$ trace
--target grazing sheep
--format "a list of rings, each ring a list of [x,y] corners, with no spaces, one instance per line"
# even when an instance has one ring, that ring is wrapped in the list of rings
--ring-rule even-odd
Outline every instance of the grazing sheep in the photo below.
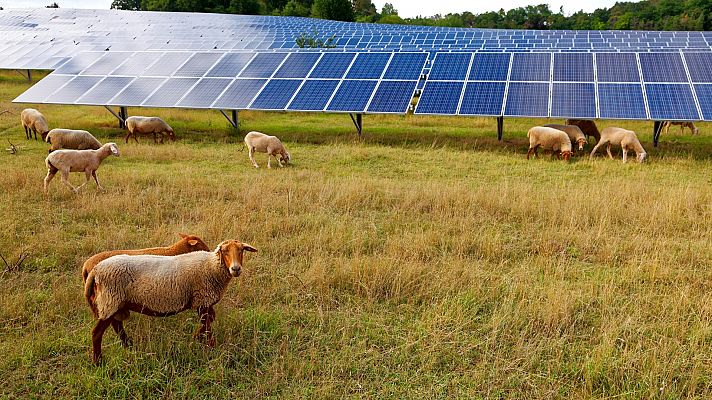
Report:
[[[631,149],[636,152],[636,158],[639,163],[641,163],[646,159],[647,155],[636,135],[634,131],[626,130],[621,128],[611,127],[607,127],[601,133],[601,138],[600,140],[593,149],[590,155],[590,159],[593,159],[595,153],[600,146],[607,144],[607,152],[610,158],[613,159],[613,157],[610,150],[612,145],[621,146],[623,154],[623,162],[627,162],[627,152]]]
[[[131,135],[138,144],[137,136],[151,134],[153,135],[154,143],[157,143],[157,134],[161,134],[160,143],[164,143],[164,134],[167,134],[169,138],[173,141],[175,140],[175,135],[173,129],[163,120],[157,117],[151,117],[133,116],[126,119],[125,123],[129,133],[128,133],[125,138],[127,144]]]
[[[249,150],[249,157],[255,168],[259,168],[253,156],[255,151],[268,154],[268,168],[271,168],[271,157],[274,157],[277,161],[279,166],[283,167],[282,160],[285,164],[289,164],[291,157],[282,143],[277,137],[266,135],[262,133],[253,131],[247,134],[244,139],[245,144]]]
[[[231,279],[240,275],[243,262],[243,251],[257,252],[254,247],[236,240],[225,240],[212,252],[200,251],[174,256],[136,255],[117,255],[100,262],[89,274],[85,283],[85,297],[95,317],[98,321],[92,331],[93,361],[98,364],[101,359],[101,346],[103,334],[110,324],[119,336],[124,346],[130,345],[130,341],[121,322],[128,318],[132,310],[150,316],[169,316],[190,309],[196,310],[199,316],[201,325],[195,333],[194,337],[204,337],[208,346],[212,347],[216,343],[210,326],[215,318],[214,305],[220,301]]]
[[[699,130],[692,121],[664,121],[662,128],[667,136],[669,129],[671,125],[679,125],[681,130],[681,134],[684,134],[684,128],[689,128],[694,136],[699,134]]]
[[[209,251],[208,247],[200,238],[196,236],[179,233],[181,239],[168,247],[158,247],[133,250],[121,250],[105,251],[94,255],[85,261],[82,268],[82,276],[84,283],[90,271],[100,262],[112,256],[121,254],[128,255],[157,255],[172,256],[197,251]]]
[[[565,125],[574,125],[579,127],[582,131],[586,137],[593,136],[596,140],[598,142],[601,136],[599,131],[594,121],[592,120],[568,119],[565,121]]]
[[[39,131],[43,141],[49,131],[48,125],[45,118],[37,109],[28,108],[21,111],[21,122],[26,134],[26,139],[32,139],[31,133],[34,133],[34,139],[37,140],[37,132]]]
[[[102,145],[92,134],[84,130],[56,129],[52,129],[46,136],[45,141],[51,144],[50,153],[56,150],[63,149],[85,150],[90,149],[95,150],[99,149]]]
[[[110,155],[119,156],[119,150],[115,143],[107,143],[97,150],[59,150],[51,153],[46,157],[45,162],[49,172],[44,180],[44,190],[47,194],[48,185],[59,170],[62,174],[62,182],[76,193],[89,182],[89,178],[93,176],[99,189],[103,190],[97,179],[96,171],[103,160]],[[86,182],[80,186],[75,188],[68,180],[69,172],[85,172],[86,176]]]
[[[548,124],[544,127],[548,127],[563,131],[568,135],[570,139],[573,146],[578,145],[578,150],[583,152],[584,145],[588,143],[586,137],[578,126],[572,125]]]
[[[548,127],[535,126],[528,131],[527,135],[530,145],[527,155],[527,160],[533,152],[537,158],[538,156],[538,148],[541,147],[546,150],[553,150],[552,157],[556,155],[558,159],[563,154],[564,160],[569,161],[572,151],[571,141],[566,133],[560,130]]]

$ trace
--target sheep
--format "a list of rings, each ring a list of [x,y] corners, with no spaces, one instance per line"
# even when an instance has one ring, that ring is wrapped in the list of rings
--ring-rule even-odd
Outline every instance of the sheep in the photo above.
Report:
[[[120,250],[106,251],[93,255],[84,262],[82,269],[82,278],[84,283],[90,271],[100,262],[115,255],[125,254],[128,255],[164,255],[169,256],[183,254],[196,251],[209,251],[208,246],[200,238],[196,236],[179,233],[181,239],[168,247],[158,247],[133,250]]]
[[[699,129],[695,126],[693,122],[689,121],[664,121],[662,128],[667,136],[669,129],[671,125],[679,125],[681,129],[681,134],[684,134],[684,128],[689,128],[694,136],[699,134]]]
[[[84,130],[58,129],[52,129],[46,136],[45,142],[52,144],[48,152],[50,153],[56,150],[63,149],[85,150],[90,149],[95,150],[99,149],[102,145],[92,134]]]
[[[613,157],[610,150],[612,145],[621,146],[623,154],[623,162],[627,162],[627,153],[630,148],[636,152],[636,158],[639,163],[641,163],[647,158],[647,154],[638,139],[634,131],[626,130],[622,128],[612,127],[607,127],[601,133],[601,138],[590,154],[590,159],[593,159],[595,153],[600,146],[607,144],[607,152],[610,158],[613,159]]]
[[[556,155],[558,159],[563,154],[564,160],[569,161],[572,151],[571,141],[566,133],[560,130],[548,127],[536,126],[530,129],[527,134],[530,145],[527,154],[527,160],[533,152],[537,158],[540,145],[543,149],[547,150],[551,149],[553,151],[552,156]]]
[[[37,140],[37,132],[39,131],[43,141],[49,131],[48,125],[45,118],[37,109],[28,108],[21,111],[21,122],[26,134],[26,139],[32,139],[31,133],[34,133],[34,139]]]
[[[84,295],[97,322],[92,331],[93,362],[97,364],[101,361],[101,346],[103,334],[110,324],[126,347],[130,345],[130,340],[124,329],[122,321],[126,320],[132,311],[151,316],[170,316],[189,309],[197,310],[201,324],[193,336],[205,339],[208,347],[215,347],[215,341],[211,327],[215,317],[213,306],[220,301],[232,277],[238,277],[241,273],[244,251],[257,252],[257,248],[236,240],[226,240],[219,244],[213,252],[199,251],[173,256],[143,255],[116,255],[100,262],[89,274],[84,286]]]
[[[249,150],[249,158],[255,168],[259,168],[253,156],[255,151],[268,154],[268,168],[271,168],[271,157],[274,157],[277,161],[279,166],[283,167],[282,160],[285,164],[289,164],[291,157],[282,142],[276,137],[263,134],[263,133],[252,131],[247,134],[244,139],[245,144]]]
[[[49,172],[44,180],[44,192],[47,194],[48,185],[59,170],[62,174],[62,180],[64,184],[71,188],[74,193],[78,193],[80,189],[88,183],[91,176],[93,176],[99,189],[103,190],[97,179],[96,172],[102,161],[110,155],[119,156],[119,151],[116,143],[107,143],[97,150],[59,150],[51,153],[46,157],[45,162]],[[75,188],[68,180],[69,172],[85,172],[86,176],[86,182],[80,186]]]
[[[153,134],[154,143],[157,143],[156,135],[159,134],[161,135],[160,143],[164,143],[164,134],[167,134],[169,138],[173,141],[175,140],[175,135],[173,129],[168,124],[158,117],[153,117],[133,116],[126,119],[125,123],[128,133],[125,138],[127,144],[131,135],[138,144],[137,136],[141,134]]]
[[[600,139],[601,135],[594,121],[592,120],[568,119],[565,121],[565,125],[574,125],[579,127],[582,131],[586,137],[593,136],[596,140],[597,143]]]
[[[574,125],[547,124],[543,126],[560,130],[565,132],[569,137],[573,146],[578,145],[578,150],[583,152],[584,146],[588,142],[585,136],[579,127]]]

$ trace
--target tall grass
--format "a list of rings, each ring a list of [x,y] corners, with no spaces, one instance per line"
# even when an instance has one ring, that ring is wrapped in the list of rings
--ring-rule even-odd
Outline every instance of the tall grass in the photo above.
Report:
[[[671,135],[652,148],[649,123],[610,121],[637,130],[650,156],[649,164],[625,164],[602,157],[565,164],[548,158],[526,161],[526,128],[540,120],[506,120],[505,143],[496,142],[493,119],[366,116],[366,137],[359,141],[347,116],[241,112],[242,131],[259,130],[283,137],[293,156],[294,166],[282,169],[253,168],[240,148],[241,134],[233,133],[219,113],[178,110],[129,111],[162,115],[173,125],[180,139],[176,144],[125,143],[113,117],[101,108],[39,106],[52,125],[90,129],[103,141],[117,140],[123,156],[107,159],[98,172],[105,193],[90,184],[76,196],[55,179],[46,198],[41,194],[46,144],[25,140],[17,115],[0,115],[0,139],[22,145],[19,155],[0,154],[0,254],[12,261],[26,248],[31,255],[19,271],[4,273],[0,279],[0,395],[7,397],[110,397],[465,398],[706,398],[712,394],[710,345],[712,341],[711,270],[712,199],[709,125],[701,125],[701,137]],[[189,312],[161,319],[133,315],[126,326],[136,345],[125,351],[111,331],[105,336],[104,365],[96,369],[88,360],[89,332],[94,323],[83,302],[79,266],[89,255],[108,249],[166,245],[177,239],[176,232],[198,233],[212,247],[225,238],[240,238],[261,250],[246,259],[246,273],[234,282],[217,308],[217,348],[209,351],[189,338],[198,320]],[[0,109],[21,110],[9,101],[28,86],[19,75],[0,74]]]

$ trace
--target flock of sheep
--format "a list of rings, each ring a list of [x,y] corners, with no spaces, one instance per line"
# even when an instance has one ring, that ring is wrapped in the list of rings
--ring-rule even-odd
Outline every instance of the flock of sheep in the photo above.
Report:
[[[221,299],[231,279],[240,276],[244,252],[257,252],[255,247],[237,240],[224,240],[213,251],[197,236],[180,234],[181,240],[168,247],[159,247],[135,250],[116,250],[99,253],[86,260],[82,269],[85,297],[97,322],[92,331],[92,359],[96,364],[101,361],[103,335],[110,325],[120,339],[123,346],[130,346],[131,341],[122,324],[132,311],[151,316],[168,316],[190,309],[196,310],[200,319],[200,325],[194,335],[212,347],[215,343],[211,325],[215,319],[214,307]],[[20,114],[27,140],[39,132],[43,140],[52,144],[45,162],[48,170],[44,183],[45,193],[55,173],[61,172],[63,182],[76,193],[93,177],[101,190],[95,171],[103,160],[110,155],[120,156],[116,143],[102,144],[87,131],[63,129],[49,130],[46,120],[38,110],[26,109]],[[530,128],[528,135],[530,145],[527,158],[541,147],[568,161],[575,146],[582,151],[589,135],[598,140],[590,156],[606,143],[608,154],[611,158],[611,145],[622,146],[624,163],[629,149],[636,152],[639,163],[646,159],[646,153],[633,131],[617,128],[607,128],[600,132],[591,120],[567,120],[565,125],[552,124]],[[291,156],[278,138],[257,132],[249,132],[244,139],[253,167],[259,167],[254,158],[254,152],[268,153],[268,169],[273,156],[280,167],[290,162]],[[175,139],[174,130],[158,117],[131,117],[126,120],[127,131],[126,144],[132,136],[152,134],[155,142],[167,135],[171,140]],[[67,180],[69,172],[85,172],[87,182],[76,188]],[[697,134],[696,128],[690,123],[683,124],[689,127]]]

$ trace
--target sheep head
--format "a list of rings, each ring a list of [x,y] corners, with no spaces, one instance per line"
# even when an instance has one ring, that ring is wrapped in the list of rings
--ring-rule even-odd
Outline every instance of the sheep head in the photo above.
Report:
[[[647,154],[646,152],[642,152],[642,153],[637,154],[636,160],[637,158],[638,163],[640,163],[644,162],[647,158]]]
[[[220,258],[221,266],[228,269],[231,276],[236,277],[240,275],[243,262],[243,255],[244,251],[257,252],[257,249],[250,245],[236,240],[226,240],[219,244],[215,251],[219,258]]]
[[[584,145],[587,144],[587,140],[585,138],[581,138],[577,140],[578,148],[579,151],[583,151],[584,149]]]
[[[174,130],[172,128],[168,128],[168,130],[166,132],[168,136],[171,141],[175,141],[175,137]]]
[[[110,154],[118,157],[120,154],[119,150],[116,144],[117,143],[107,143],[102,147],[108,147],[109,151],[110,149]]]
[[[571,151],[563,151],[562,153],[564,161],[569,161],[571,157],[572,153]]]
[[[182,245],[187,248],[187,252],[202,251],[209,251],[208,247],[199,237],[192,235],[188,235],[183,233],[179,233],[179,235],[182,239],[177,244]]]
[[[281,155],[282,161],[286,163],[287,164],[289,164],[291,157],[289,153],[285,149],[284,151]]]

